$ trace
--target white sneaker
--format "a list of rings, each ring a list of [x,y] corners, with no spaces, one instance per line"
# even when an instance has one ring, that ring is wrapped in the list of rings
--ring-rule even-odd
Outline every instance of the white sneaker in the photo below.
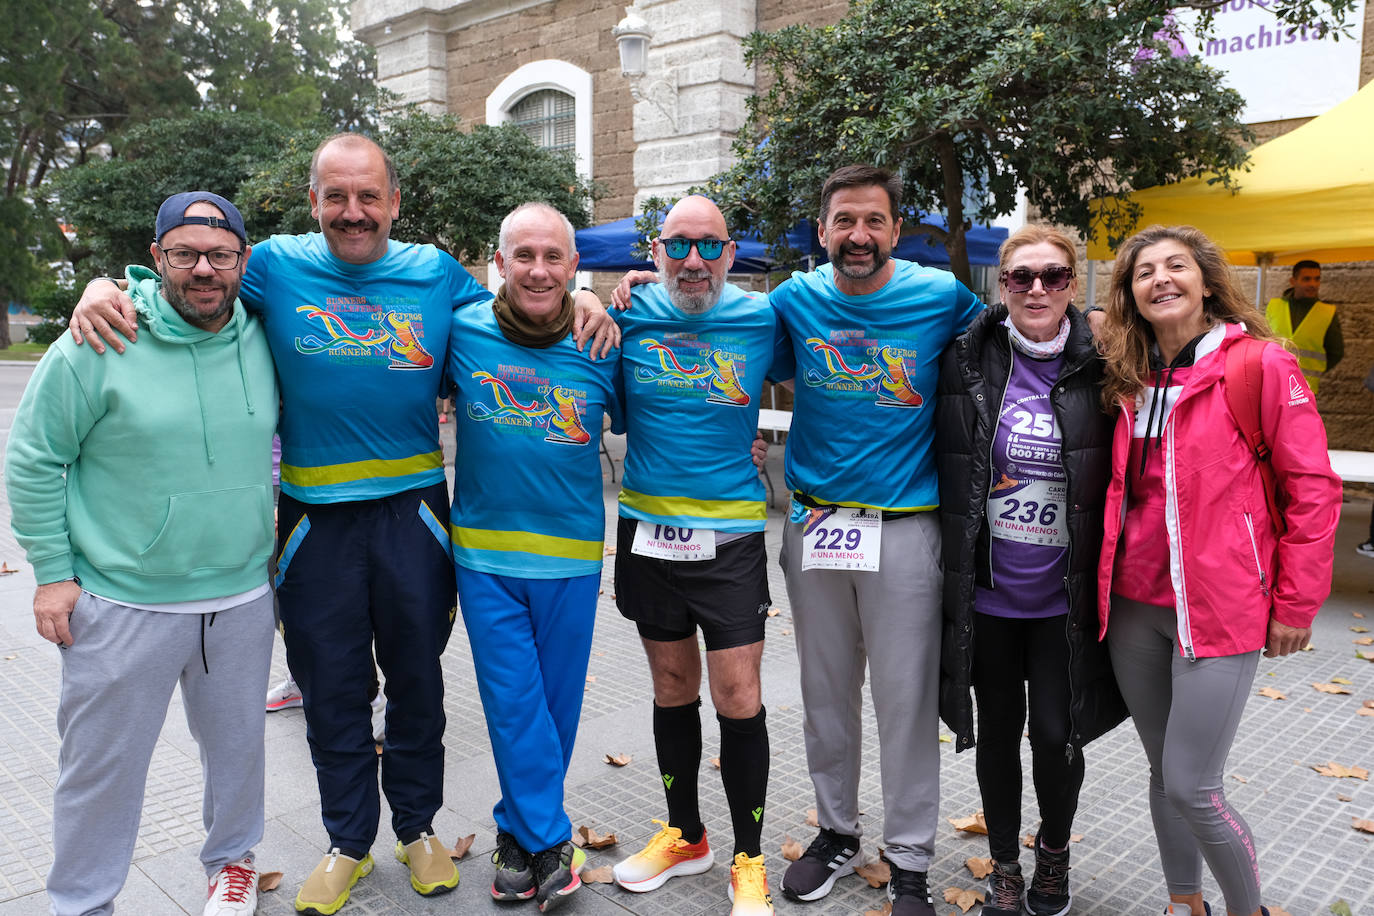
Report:
[[[248,916],[256,911],[258,892],[258,875],[251,857],[246,857],[221,868],[210,881],[207,901],[202,916]]]
[[[288,674],[285,680],[269,690],[266,697],[266,711],[270,712],[301,707],[303,702],[301,691],[292,677]]]
[[[385,731],[385,714],[387,702],[383,693],[379,692],[377,697],[371,701],[371,719],[374,742],[381,745],[384,741]]]

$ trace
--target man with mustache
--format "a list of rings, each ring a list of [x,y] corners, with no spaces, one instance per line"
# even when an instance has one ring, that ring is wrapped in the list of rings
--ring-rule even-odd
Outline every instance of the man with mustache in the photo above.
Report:
[[[804,707],[807,759],[817,798],[820,834],[781,879],[785,895],[806,902],[826,896],[839,876],[851,873],[860,848],[858,797],[861,740],[861,690],[867,668],[877,721],[884,804],[885,856],[893,869],[888,891],[893,916],[935,916],[926,876],[933,854],[939,800],[938,687],[942,583],[932,409],[940,354],[984,306],[952,274],[890,257],[900,234],[901,181],[883,169],[851,164],[831,174],[823,186],[818,231],[831,263],[809,273],[796,273],[769,297],[791,339],[796,365],[794,416],[785,452],[786,482],[794,495],[780,555],[794,619]]]
[[[380,812],[378,765],[370,723],[373,652],[386,682],[387,710],[380,780],[390,806],[396,858],[409,867],[412,888],[424,897],[448,892],[458,885],[459,875],[443,844],[434,839],[432,819],[442,803],[444,710],[441,660],[457,607],[448,524],[449,500],[434,408],[443,375],[456,310],[492,299],[454,259],[433,246],[396,242],[388,237],[402,198],[395,170],[386,153],[370,139],[346,132],[323,141],[311,159],[309,200],[321,232],[272,238],[257,245],[243,283],[243,304],[262,316],[282,387],[278,597],[289,666],[302,691],[308,739],[317,777],[329,849],[296,896],[296,910],[328,916],[342,908],[356,882],[371,872]],[[113,286],[97,282],[89,286],[71,320],[74,338],[95,329],[123,351],[113,324],[130,332]]]
[[[779,345],[777,320],[766,299],[724,283],[736,251],[719,208],[705,197],[688,196],[673,206],[651,248],[663,282],[634,288],[630,308],[616,316],[623,330],[622,371],[628,434],[615,563],[617,605],[638,626],[654,681],[653,728],[660,774],[667,800],[668,818],[643,850],[615,866],[616,883],[633,892],[653,891],[674,876],[705,872],[714,860],[698,805],[698,777],[702,747],[700,712],[701,660],[696,631],[701,630],[721,739],[720,767],[734,832],[730,892],[734,916],[756,916],[773,912],[760,840],[769,768],[769,742],[761,699],[760,666],[769,596],[764,545],[765,492],[748,452],[756,432],[761,389]],[[790,363],[791,353],[783,339],[781,355]]]
[[[158,272],[131,265],[126,274],[145,342],[121,360],[104,360],[64,339],[53,344],[37,368],[19,406],[8,444],[6,478],[16,540],[25,548],[38,584],[33,603],[38,634],[62,648],[62,683],[57,719],[61,745],[53,808],[54,859],[46,883],[55,916],[109,913],[126,878],[138,831],[150,761],[175,687],[180,686],[188,724],[202,755],[206,837],[199,856],[209,879],[206,915],[253,914],[258,891],[252,850],[264,831],[264,714],[261,699],[270,669],[273,623],[267,564],[272,549],[270,456],[279,395],[261,323],[247,315],[236,297],[250,250],[239,211],[219,195],[194,190],[168,197],[158,212],[152,253]]]

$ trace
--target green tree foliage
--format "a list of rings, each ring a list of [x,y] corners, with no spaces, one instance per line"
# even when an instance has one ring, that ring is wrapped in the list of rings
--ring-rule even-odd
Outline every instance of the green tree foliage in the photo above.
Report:
[[[277,123],[254,113],[198,112],[182,118],[153,120],[131,127],[119,137],[114,156],[65,170],[53,180],[62,209],[68,216],[85,246],[76,261],[81,279],[108,274],[121,275],[128,264],[147,264],[153,219],[162,200],[174,192],[193,189],[209,190],[237,203],[241,184],[277,157],[293,134]],[[270,217],[244,211],[245,220],[254,234],[268,234],[279,225]]]
[[[487,260],[495,246],[501,220],[512,207],[530,200],[546,201],[568,216],[576,228],[590,224],[590,203],[598,190],[579,177],[571,155],[540,148],[515,127],[479,125],[466,132],[451,114],[437,117],[415,111],[389,121],[380,142],[392,157],[401,185],[400,217],[392,226],[393,239],[431,243],[469,263]],[[286,231],[299,232],[315,228],[307,200],[309,161],[321,135],[305,133],[292,138],[265,161],[265,169],[244,186],[236,203],[247,216],[250,210]]]
[[[1223,176],[1244,165],[1249,134],[1238,119],[1244,103],[1238,92],[1220,87],[1218,73],[1194,57],[1172,57],[1167,43],[1173,3],[1151,0],[851,0],[846,16],[832,27],[794,26],[746,39],[746,59],[759,69],[767,90],[749,100],[748,119],[735,144],[736,165],[702,189],[719,201],[735,228],[756,230],[774,244],[800,217],[816,215],[823,178],[840,165],[861,161],[893,169],[906,182],[905,231],[924,231],[947,246],[955,274],[969,278],[964,232],[971,221],[985,221],[1014,209],[1019,186],[1043,218],[1090,231],[1092,198],[1113,198],[1103,214],[1106,232],[1116,240],[1135,218],[1126,192],[1215,170]],[[1286,17],[1340,25],[1350,0],[1289,0],[1279,12]],[[914,225],[920,211],[943,213],[950,228]]]

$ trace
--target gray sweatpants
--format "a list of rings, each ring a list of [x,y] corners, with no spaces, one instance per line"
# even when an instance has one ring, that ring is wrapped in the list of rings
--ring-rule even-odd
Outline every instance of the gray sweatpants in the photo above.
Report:
[[[1259,653],[1186,660],[1176,649],[1176,611],[1113,596],[1107,637],[1115,675],[1150,764],[1149,795],[1151,812],[1168,892],[1183,895],[1200,892],[1203,859],[1221,887],[1229,913],[1253,913],[1260,907],[1260,881],[1254,841],[1245,820],[1227,802],[1223,786],[1223,769],[1253,683]]]
[[[207,835],[200,857],[208,875],[250,853],[264,830],[264,703],[272,651],[273,615],[271,594],[213,615],[167,613],[132,609],[83,593],[69,620],[74,645],[62,649],[62,682],[57,721],[61,742],[58,780],[53,799],[54,859],[47,881],[52,916],[81,916],[113,913],[113,902],[126,880],[138,833],[149,766],[174,687],[180,682],[188,725],[200,749],[204,783],[203,814]]]
[[[903,869],[926,872],[933,858],[939,799],[938,691],[942,574],[939,569],[940,533],[936,512],[924,512],[883,524],[879,571],[801,570],[801,524],[786,523],[780,558],[794,619],[804,707],[804,732],[808,765],[816,793],[819,825],[846,835],[860,835],[858,790],[861,768],[861,688],[868,668],[880,743],[880,763],[884,803],[884,841],[888,859]]]

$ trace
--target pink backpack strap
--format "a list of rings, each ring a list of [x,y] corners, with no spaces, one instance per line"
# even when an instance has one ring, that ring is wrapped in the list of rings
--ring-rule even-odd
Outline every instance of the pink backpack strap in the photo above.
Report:
[[[1223,387],[1228,407],[1243,438],[1255,457],[1263,480],[1267,508],[1276,531],[1283,532],[1286,526],[1277,506],[1277,480],[1271,461],[1271,450],[1264,438],[1260,423],[1260,408],[1263,386],[1262,354],[1266,343],[1244,335],[1226,349]]]

